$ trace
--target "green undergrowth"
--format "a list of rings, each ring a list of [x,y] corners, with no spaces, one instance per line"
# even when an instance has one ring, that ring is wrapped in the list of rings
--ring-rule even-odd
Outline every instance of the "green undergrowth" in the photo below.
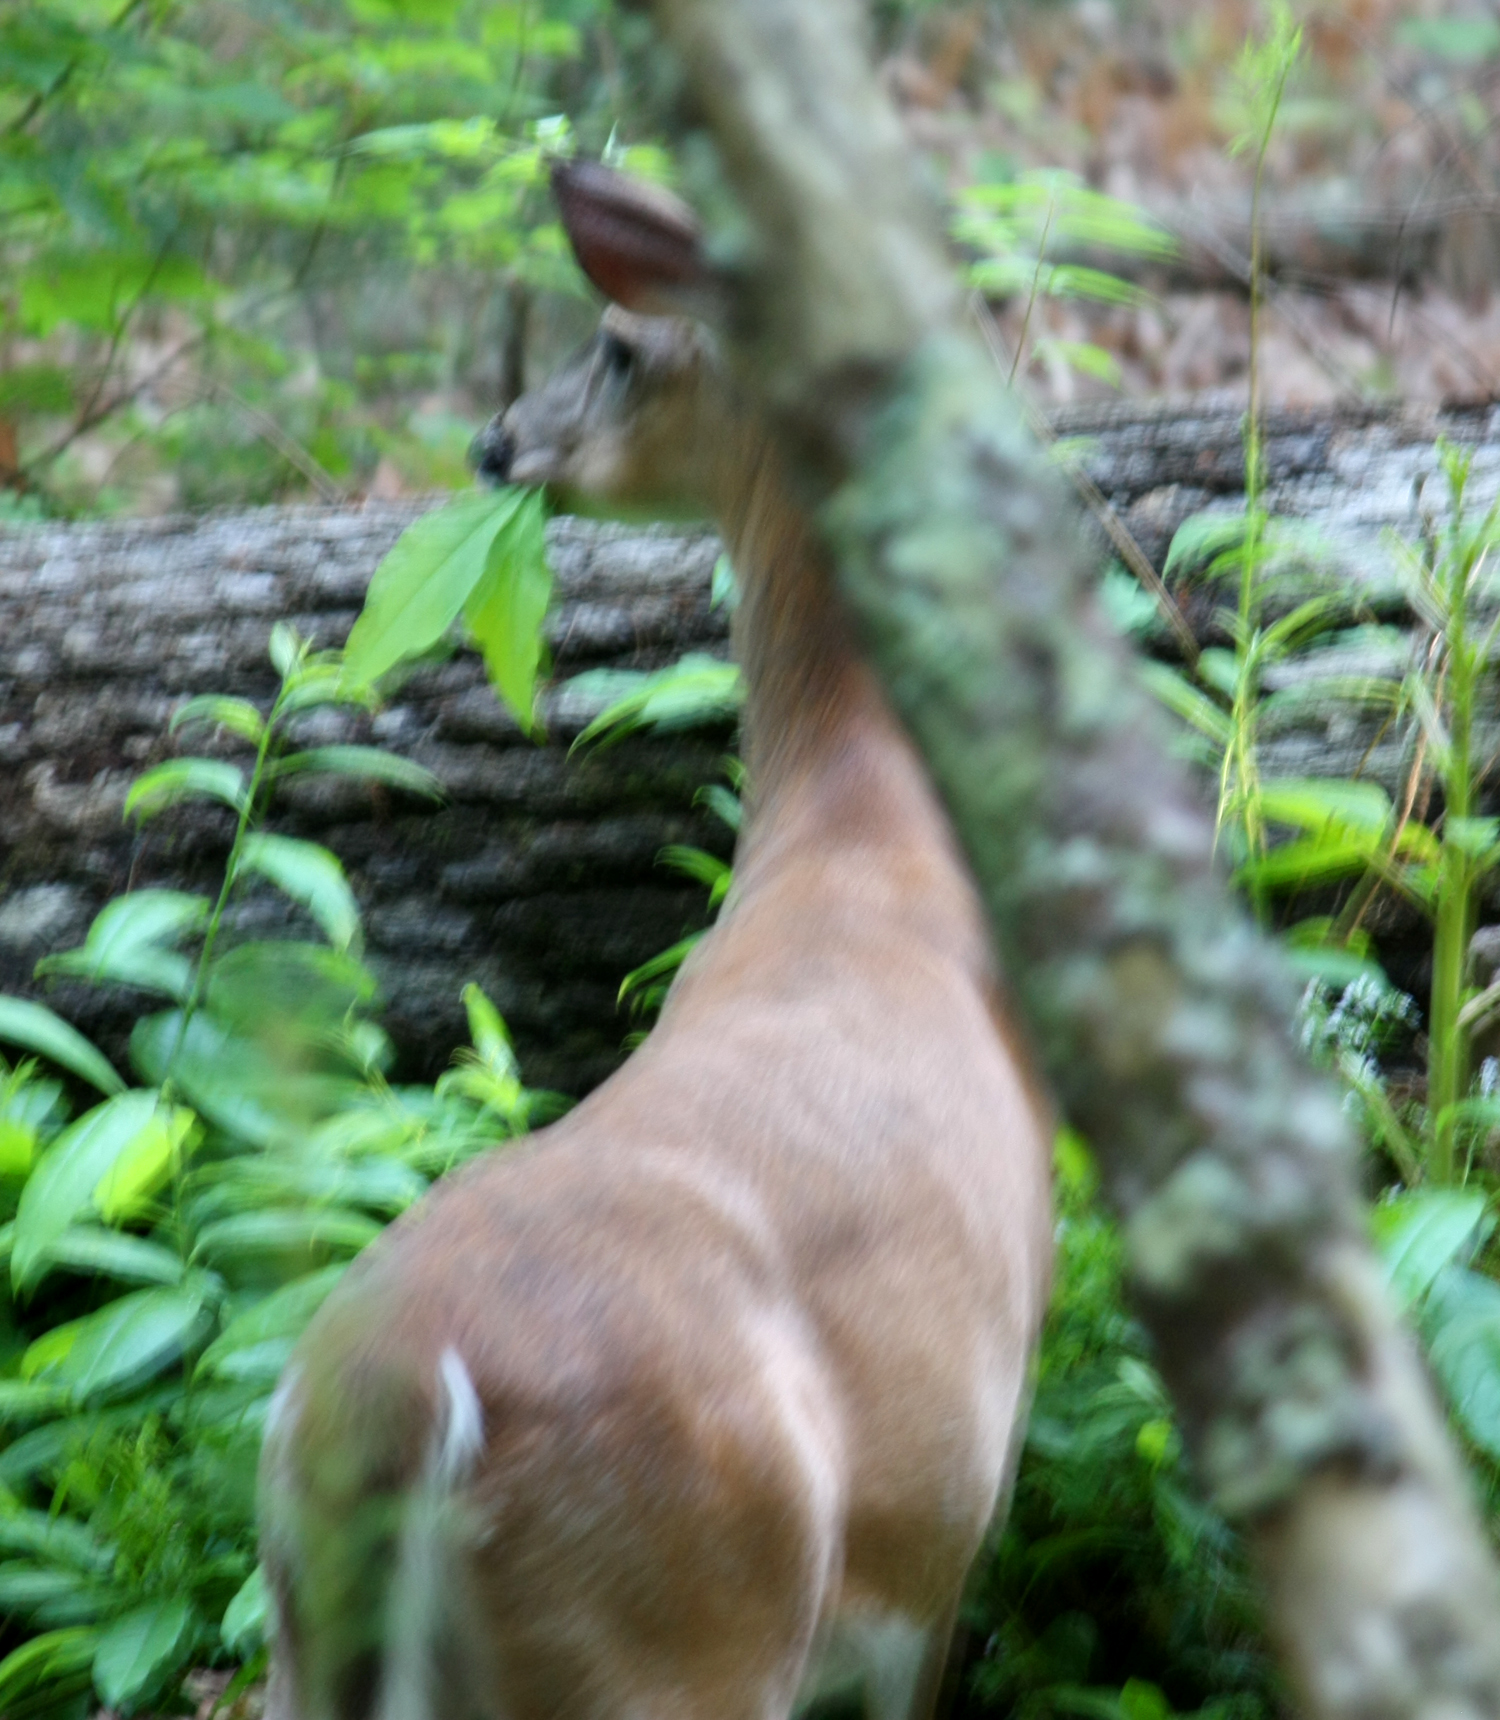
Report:
[[[126,799],[126,816],[144,822],[184,805],[218,810],[232,835],[217,896],[143,887],[107,904],[78,948],[47,958],[42,973],[149,997],[130,1038],[133,1085],[57,1014],[30,999],[0,998],[0,1173],[0,1253],[8,1269],[0,1302],[0,1611],[8,1653],[0,1663],[0,1709],[10,1720],[182,1706],[182,1676],[196,1665],[239,1665],[241,1684],[262,1671],[264,1598],[254,1560],[253,1499],[258,1443],[269,1396],[295,1339],[352,1257],[454,1165],[556,1113],[561,1102],[523,1087],[503,1022],[477,987],[465,991],[472,1040],[434,1087],[389,1082],[390,1046],[377,1021],[378,984],[361,959],[360,910],[337,857],[317,844],[267,831],[264,821],[281,782],[321,775],[378,782],[395,795],[433,796],[435,780],[409,761],[374,748],[301,744],[309,716],[366,698],[335,654],[315,652],[282,625],[270,644],[281,687],[269,710],[230,696],[193,699],[173,719],[179,733],[216,738],[212,751],[173,758],[140,777]],[[248,895],[279,893],[304,933],[267,941],[236,934],[235,910]]]

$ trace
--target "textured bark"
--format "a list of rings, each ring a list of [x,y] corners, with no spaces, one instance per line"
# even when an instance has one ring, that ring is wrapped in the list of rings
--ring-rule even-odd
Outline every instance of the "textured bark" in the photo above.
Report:
[[[549,744],[532,749],[491,696],[470,653],[416,675],[369,730],[441,774],[451,798],[438,810],[353,791],[288,808],[280,825],[331,841],[349,868],[366,914],[371,955],[391,1001],[387,1019],[408,1068],[436,1071],[463,1033],[460,986],[479,977],[513,1020],[531,1078],[580,1092],[614,1065],[627,1024],[614,1005],[620,975],[698,922],[702,896],[653,866],[664,842],[692,839],[723,848],[727,833],[692,812],[692,792],[714,775],[725,737],[671,736],[569,761],[566,746],[598,704],[568,689],[586,667],[650,665],[725,642],[728,622],[706,596],[717,542],[706,534],[557,522],[552,529],[560,597],[549,628],[559,684],[549,696]],[[166,720],[181,698],[212,688],[268,698],[274,681],[264,650],[271,623],[285,614],[322,644],[342,640],[379,556],[424,503],[348,509],[286,509],[153,522],[11,528],[0,532],[0,990],[49,996],[118,1051],[134,1000],[75,987],[48,992],[30,979],[36,957],[76,942],[97,907],[128,882],[202,886],[223,848],[224,830],[215,815],[171,815],[136,837],[118,812],[130,777],[169,751],[200,748],[202,736],[168,741]],[[1414,480],[1433,469],[1434,436],[1485,442],[1492,414],[1357,411],[1273,415],[1266,428],[1271,506],[1317,524],[1336,573],[1383,615],[1402,618],[1382,533],[1417,534]],[[1240,502],[1239,414],[1199,403],[1122,404],[1062,414],[1053,428],[1082,442],[1084,465],[1157,566],[1184,517]],[[1408,744],[1335,713],[1312,713],[1267,748],[1271,774],[1347,773],[1358,767],[1395,789]],[[1472,485],[1478,506],[1500,491],[1500,447],[1480,447]],[[1213,597],[1190,581],[1177,595],[1200,634],[1212,628]],[[268,895],[255,910],[274,921],[278,904]]]
[[[1383,1294],[1359,1214],[1353,1141],[1334,1086],[1304,1066],[1288,1029],[1296,991],[1280,954],[1254,931],[1214,870],[1211,823],[1092,601],[1077,514],[976,343],[963,332],[935,221],[871,74],[853,0],[654,0],[653,11],[750,229],[728,287],[738,295],[730,348],[806,477],[873,659],[946,795],[1058,1094],[1095,1146],[1125,1232],[1134,1289],[1201,1475],[1222,1504],[1249,1523],[1263,1559],[1271,1611],[1310,1716],[1500,1716],[1500,1587],[1436,1408]]]
[[[435,770],[448,794],[438,810],[362,786],[327,781],[288,785],[272,826],[327,842],[342,856],[365,912],[369,957],[388,998],[386,1019],[409,1071],[436,1072],[465,1036],[459,989],[477,978],[511,1021],[531,1081],[582,1092],[616,1063],[628,1024],[614,1003],[622,974],[703,921],[704,892],[654,867],[662,844],[690,840],[727,852],[728,832],[692,808],[695,790],[715,777],[729,734],[635,740],[570,760],[567,747],[602,703],[570,688],[588,667],[652,667],[690,647],[724,649],[728,623],[708,598],[717,541],[700,531],[643,530],[565,520],[551,528],[559,591],[548,629],[558,682],[546,701],[548,744],[532,746],[494,697],[472,652],[418,672],[374,720],[319,716],[318,740],[375,739]],[[137,834],[120,816],[127,785],[142,768],[175,752],[211,750],[201,732],[168,738],[167,719],[184,697],[211,689],[268,701],[276,683],[265,651],[272,623],[286,617],[322,646],[343,642],[378,559],[425,504],[347,509],[264,510],[192,520],[22,528],[0,532],[0,990],[45,996],[118,1055],[138,998],[76,986],[41,988],[30,977],[37,956],[78,942],[99,905],[129,884],[209,888],[228,844],[228,813],[186,809],[161,816]],[[293,923],[293,912],[271,891],[246,899],[242,922],[275,932]]]

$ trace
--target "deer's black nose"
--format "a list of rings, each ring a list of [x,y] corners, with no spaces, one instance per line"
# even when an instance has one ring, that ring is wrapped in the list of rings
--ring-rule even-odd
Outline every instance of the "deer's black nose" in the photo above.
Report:
[[[501,416],[497,415],[477,435],[471,445],[468,458],[471,466],[480,477],[502,485],[508,481],[516,450],[515,437],[504,427]]]

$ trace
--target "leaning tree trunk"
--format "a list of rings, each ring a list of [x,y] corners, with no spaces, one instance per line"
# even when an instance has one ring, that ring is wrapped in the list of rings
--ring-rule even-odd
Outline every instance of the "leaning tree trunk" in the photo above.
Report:
[[[1360,1217],[1351,1134],[1334,1086],[1304,1066],[1289,1030],[1295,991],[1281,956],[1249,923],[1213,867],[1212,827],[1091,595],[1087,555],[1059,479],[963,323],[940,232],[871,70],[854,0],[653,0],[652,13],[681,66],[691,113],[706,123],[723,177],[711,205],[739,201],[730,349],[816,502],[849,602],[891,696],[923,750],[973,862],[1005,960],[1060,1098],[1100,1154],[1107,1190],[1123,1222],[1131,1279],[1200,1474],[1223,1505],[1248,1524],[1262,1561],[1274,1621],[1309,1715],[1500,1716],[1500,1584],[1414,1350],[1392,1315]],[[703,173],[712,152],[699,146],[683,157]]]
[[[577,675],[595,667],[649,667],[695,650],[727,650],[727,616],[708,601],[717,541],[700,531],[644,530],[560,520],[551,529],[559,598],[548,626],[557,682],[546,698],[547,742],[527,743],[485,686],[478,659],[468,651],[413,676],[368,731],[438,773],[448,793],[440,809],[349,789],[281,807],[279,826],[327,840],[343,857],[364,910],[368,949],[389,1001],[386,1018],[408,1071],[435,1074],[465,1031],[458,993],[474,977],[497,999],[517,1034],[529,1079],[581,1093],[616,1064],[629,1023],[615,1005],[621,975],[703,920],[703,895],[654,865],[664,843],[696,840],[727,852],[728,832],[693,809],[693,792],[716,775],[729,733],[640,739],[601,755],[569,756],[568,746],[605,696],[580,690]],[[0,990],[47,996],[119,1056],[135,999],[76,987],[43,988],[31,978],[36,958],[75,943],[102,902],[131,883],[201,888],[224,853],[225,827],[216,814],[169,814],[137,836],[119,815],[125,784],[168,751],[202,746],[202,736],[167,738],[169,712],[190,694],[223,688],[265,701],[274,686],[265,646],[272,621],[286,615],[322,645],[342,641],[379,557],[425,503],[347,508],[295,508],[147,522],[0,529]],[[1266,436],[1270,506],[1316,526],[1335,575],[1381,617],[1407,622],[1382,532],[1419,533],[1415,481],[1434,470],[1435,435],[1483,444],[1490,414],[1357,410],[1273,415]],[[1052,428],[1080,442],[1088,474],[1158,568],[1176,527],[1193,512],[1242,505],[1239,414],[1218,404],[1122,402],[1060,413]],[[1267,747],[1263,762],[1271,775],[1367,774],[1396,792],[1407,765],[1408,738],[1312,709]],[[1379,904],[1382,952],[1393,974],[1412,983],[1424,951],[1423,924],[1393,896]],[[1200,637],[1211,637],[1217,596],[1189,571],[1175,598]],[[1471,485],[1479,507],[1500,491],[1500,448],[1480,448]],[[253,904],[258,927],[291,924],[290,911],[272,894]],[[1172,652],[1175,634],[1164,627],[1152,648]]]

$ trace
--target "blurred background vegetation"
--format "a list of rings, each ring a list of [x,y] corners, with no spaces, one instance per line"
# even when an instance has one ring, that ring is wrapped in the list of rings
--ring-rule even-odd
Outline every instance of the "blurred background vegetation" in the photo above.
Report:
[[[150,512],[261,500],[389,495],[461,484],[470,433],[586,330],[589,314],[539,180],[546,149],[625,152],[637,171],[669,172],[649,130],[658,86],[640,23],[599,0],[30,0],[0,9],[0,514]],[[1041,169],[1148,210],[1177,252],[1148,248],[1126,272],[1134,289],[1099,299],[1064,281],[1026,324],[1027,371],[1044,401],[1120,387],[1133,393],[1244,386],[1250,163],[1226,148],[1244,125],[1235,59],[1258,14],[1245,0],[1037,0],[1014,4],[885,2],[873,10],[884,76],[977,256],[988,241],[971,226],[986,197]],[[1310,402],[1383,393],[1421,400],[1489,395],[1500,378],[1500,322],[1489,293],[1500,256],[1493,101],[1500,27],[1481,5],[1345,0],[1306,7],[1306,51],[1267,158],[1267,227],[1276,283],[1264,340],[1268,399]],[[1032,305],[1024,261],[979,278],[1013,344]],[[1090,261],[1087,224],[1048,223],[1045,200],[1029,225],[1053,261]]]
[[[546,154],[576,148],[670,180],[655,120],[663,89],[639,20],[597,0],[15,0],[0,7],[0,523],[272,502],[345,501],[463,488],[472,433],[590,329],[595,311],[564,248],[544,187]],[[283,691],[270,711],[202,700],[192,719],[257,750],[255,765],[152,772],[133,805],[145,817],[194,796],[227,803],[242,819],[218,902],[140,890],[112,905],[55,971],[157,994],[132,1043],[138,1089],[37,1014],[0,1018],[0,1178],[12,1291],[0,1337],[0,1707],[7,1715],[254,1710],[263,1655],[247,1482],[266,1396],[295,1333],[348,1257],[449,1165],[549,1108],[520,1085],[502,1025],[481,993],[468,998],[473,1044],[435,1088],[390,1087],[354,903],[333,855],[259,832],[279,769],[342,771],[421,790],[367,748],[294,752],[302,712],[345,699],[336,667],[283,630],[273,642]],[[1266,405],[1491,400],[1500,388],[1500,26],[1489,7],[1452,0],[1323,0],[1283,18],[1243,0],[878,0],[872,16],[883,77],[951,213],[954,242],[1002,360],[1040,408],[1083,398],[1203,391]],[[1212,648],[1157,681],[1218,783],[1225,846],[1263,919],[1309,880],[1341,890],[1300,926],[1309,1046],[1345,1074],[1366,1127],[1383,1244],[1500,1521],[1500,1299],[1493,1251],[1500,1068],[1467,1051],[1500,996],[1469,982],[1461,955],[1500,846],[1484,795],[1488,758],[1447,744],[1493,710],[1494,513],[1463,513],[1461,461],[1450,455],[1448,511],[1408,559],[1423,651],[1376,639],[1397,669],[1323,689],[1410,726],[1416,761],[1404,812],[1364,784],[1263,785],[1255,750],[1274,714],[1265,671],[1313,649],[1373,647],[1370,628],[1323,595],[1301,610],[1269,581],[1281,539],[1251,476],[1237,529],[1182,534],[1173,555],[1229,591]],[[1284,1710],[1237,1537],[1195,1499],[1144,1340],[1122,1301],[1119,1242],[1095,1203],[1086,1147],[1059,1142],[1059,1282],[1013,1514],[978,1569],[953,1699],[961,1712],[1163,1720],[1174,1714],[1271,1715]],[[1374,890],[1405,891],[1451,956],[1429,1002],[1393,991],[1361,921]],[[214,948],[239,867],[306,907],[322,941]],[[722,866],[684,851],[677,862],[722,895]],[[1122,611],[1149,635],[1151,603]]]

